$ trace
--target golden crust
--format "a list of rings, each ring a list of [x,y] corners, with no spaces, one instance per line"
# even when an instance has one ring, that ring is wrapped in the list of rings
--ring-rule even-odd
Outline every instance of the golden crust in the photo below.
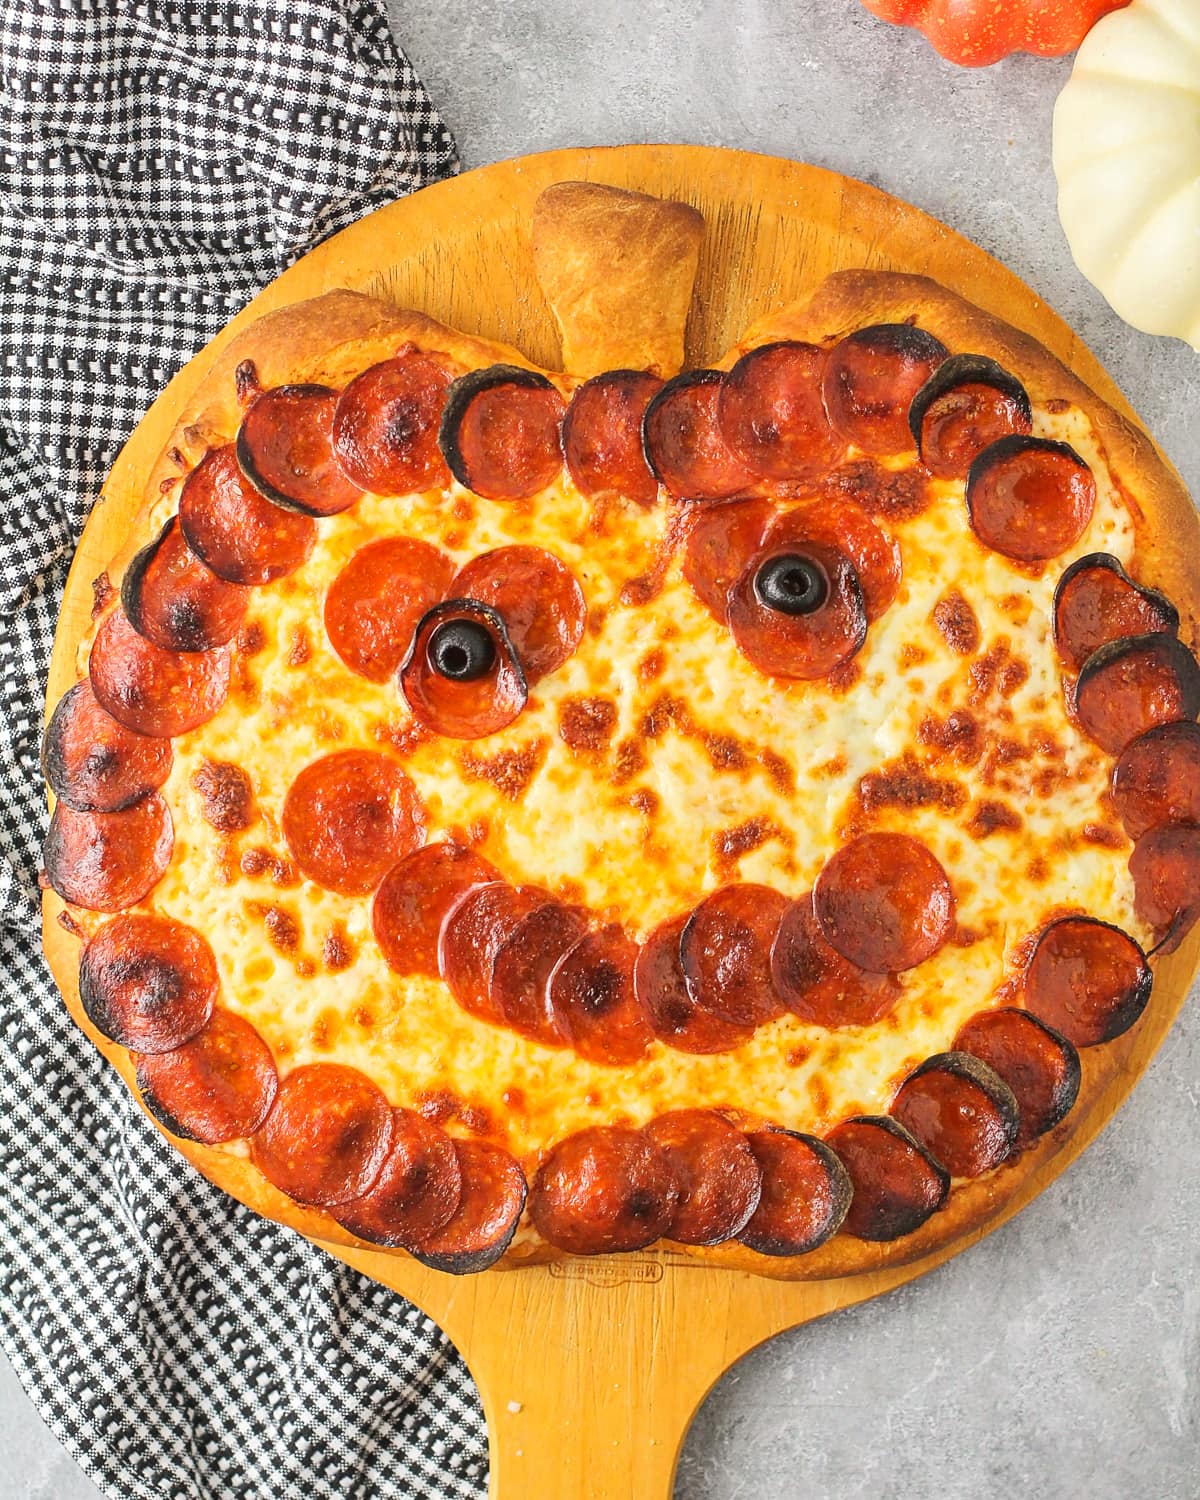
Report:
[[[594,183],[564,182],[546,189],[536,202],[533,217],[533,252],[538,278],[561,328],[563,368],[582,378],[617,368],[649,369],[667,378],[683,366],[685,328],[695,280],[704,225],[703,217],[692,207]]]

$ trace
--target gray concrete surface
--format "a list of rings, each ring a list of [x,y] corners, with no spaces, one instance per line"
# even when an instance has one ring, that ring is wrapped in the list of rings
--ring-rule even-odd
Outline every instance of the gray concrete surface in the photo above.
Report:
[[[744,1361],[721,1382],[698,1413],[683,1454],[674,1500],[993,1500],[1197,1500],[1200,1490],[1200,1018],[1193,1002],[1124,1110],[1085,1156],[1016,1220],[939,1271],[883,1299],[781,1337]],[[458,137],[466,167],[555,146],[661,140],[723,144],[809,160],[872,181],[942,218],[1009,264],[1077,329],[1107,365],[1196,492],[1200,495],[1200,358],[1180,344],[1141,336],[1121,323],[1074,269],[1057,220],[1049,159],[1051,110],[1068,65],[1022,58],[973,74],[941,62],[920,38],[873,21],[854,0],[602,0],[580,7],[543,0],[393,0],[393,26]],[[0,1500],[95,1500],[96,1492],[60,1452],[6,1369],[0,1367]]]

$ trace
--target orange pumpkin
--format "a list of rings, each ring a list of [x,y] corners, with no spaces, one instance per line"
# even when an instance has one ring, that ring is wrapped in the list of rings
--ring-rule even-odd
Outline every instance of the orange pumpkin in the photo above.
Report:
[[[1022,51],[1044,56],[1058,56],[1075,49],[1100,17],[1125,6],[1130,0],[862,0],[868,10],[883,20],[918,28],[945,59],[967,66],[984,66],[995,62],[1013,52]]]

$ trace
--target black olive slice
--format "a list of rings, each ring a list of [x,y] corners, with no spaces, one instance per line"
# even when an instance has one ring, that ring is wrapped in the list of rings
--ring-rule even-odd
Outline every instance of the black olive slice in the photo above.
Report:
[[[767,559],[759,567],[754,576],[754,592],[759,602],[768,608],[789,616],[804,616],[812,613],[821,607],[829,596],[830,578],[818,559],[798,553],[783,553]]]

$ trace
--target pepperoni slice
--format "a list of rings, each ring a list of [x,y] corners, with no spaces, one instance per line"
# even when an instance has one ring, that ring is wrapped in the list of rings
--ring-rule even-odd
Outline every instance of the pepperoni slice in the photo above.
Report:
[[[502,617],[507,633],[529,685],[555,670],[573,655],[583,635],[587,612],[584,597],[574,574],[557,556],[539,547],[512,544],[484,554],[467,563],[454,580],[450,590],[456,597],[473,599],[493,608]]]
[[[507,1152],[494,1145],[457,1139],[454,1144],[459,1163],[462,1188],[459,1207],[445,1227],[408,1247],[417,1260],[433,1269],[456,1275],[479,1273],[499,1261],[511,1242],[524,1210],[527,1192],[525,1177],[518,1162]]]
[[[449,738],[469,740],[486,737],[508,726],[519,716],[529,698],[526,677],[501,616],[489,606],[471,599],[449,599],[429,610],[418,625],[400,674],[401,689],[415,718],[432,731]]]
[[[671,1229],[681,1191],[667,1154],[644,1132],[620,1127],[592,1127],[561,1140],[541,1164],[531,1186],[529,1204],[533,1224],[547,1242],[572,1254],[586,1255],[644,1249]]]
[[[107,923],[90,939],[82,954],[79,973],[80,1000],[87,1017],[102,1035],[136,1052],[151,1054],[171,1051],[189,1041],[203,1029],[211,1017],[220,983],[212,948],[198,931],[182,923],[156,914],[128,914]]]
[[[936,369],[949,357],[949,351],[938,339],[910,323],[891,323],[865,327],[841,339],[828,354],[822,381],[822,395],[830,423],[840,436],[866,453],[891,454],[908,452],[914,446],[907,417],[914,398]]]
[[[684,913],[661,924],[652,931],[640,950],[634,972],[635,992],[656,1036],[676,1050],[702,1055],[734,1050],[754,1035],[754,1026],[733,1024],[719,1018],[699,1005],[689,989],[680,961],[680,937],[692,914]]]
[[[890,1114],[955,1178],[975,1178],[997,1166],[1011,1154],[1021,1125],[1018,1102],[1010,1089],[991,1067],[967,1053],[954,1051],[931,1056],[907,1077],[893,1102]]]
[[[646,1126],[644,1132],[665,1154],[679,1186],[678,1204],[667,1236],[675,1242],[702,1246],[718,1244],[739,1234],[758,1205],[762,1187],[762,1170],[744,1135],[713,1110],[687,1109],[660,1115]]]
[[[388,756],[365,750],[344,750],[327,755],[305,767],[290,786],[282,809],[281,826],[288,849],[302,873],[317,884],[346,895],[366,895],[377,887],[391,867],[424,842],[425,812],[417,790],[403,768]]]
[[[450,386],[450,376],[436,361],[410,348],[392,359],[372,366],[352,381],[339,398],[332,426],[332,447],[343,472],[352,483],[377,495],[401,495],[445,486],[449,476],[436,439]]]
[[[860,1116],[842,1122],[829,1133],[827,1141],[844,1165],[852,1183],[853,1196],[842,1228],[847,1234],[864,1241],[889,1242],[915,1232],[944,1205],[950,1190],[950,1175],[900,1124],[886,1116]]]
[[[658,497],[658,484],[646,461],[642,440],[642,425],[647,405],[662,387],[664,381],[646,371],[620,370],[601,373],[582,384],[573,395],[563,423],[562,442],[568,469],[577,488],[590,499],[614,492],[644,507],[652,506]]]
[[[439,971],[460,1005],[471,1014],[495,1023],[503,1019],[491,996],[491,980],[494,958],[503,944],[529,914],[548,901],[546,893],[533,886],[514,887],[499,879],[468,889],[449,910],[442,923],[438,951]]]
[[[246,480],[238,464],[233,443],[210,451],[186,479],[179,501],[179,519],[183,534],[192,551],[220,578],[239,585],[263,585],[295,572],[308,558],[316,542],[316,524],[310,517],[290,511],[265,498]]]
[[[1110,554],[1098,553],[1079,558],[1064,571],[1056,588],[1054,606],[1054,633],[1057,650],[1068,670],[1077,672],[1096,649],[1122,637],[1159,633],[1175,634],[1179,624],[1179,613],[1161,592],[1141,586],[1131,579],[1118,559]]]
[[[1179,823],[1200,823],[1200,724],[1187,720],[1155,727],[1128,743],[1114,767],[1111,784],[1112,801],[1129,837],[1136,840],[1156,826]]]
[[[153,1118],[172,1134],[183,1139],[212,1144],[253,1136],[263,1123],[276,1097],[278,1078],[271,1051],[252,1025],[237,1015],[218,1007],[205,1028],[194,1038],[171,1052],[138,1056],[135,1081],[143,1103]]]
[[[917,839],[899,833],[871,833],[860,836],[838,850],[821,871],[814,888],[813,908],[823,936],[845,959],[874,974],[894,973],[915,967],[937,953],[949,936],[955,920],[955,900],[948,877],[933,853]]]
[[[789,904],[786,897],[770,887],[752,883],[734,883],[717,890],[702,901],[684,927],[679,942],[680,965],[691,994],[699,1008],[736,1027],[756,1027],[783,1014],[783,1002],[773,986],[771,974],[771,951],[778,925]]]
[[[445,596],[454,574],[454,561],[437,547],[415,538],[385,537],[361,547],[338,573],[325,597],[324,620],[329,641],[343,662],[355,673],[379,684],[387,681],[396,674],[410,646],[417,625],[426,612]]]
[[[561,395],[544,375],[526,368],[500,364],[459,377],[450,388],[439,429],[438,442],[449,469],[458,483],[487,499],[505,501],[525,499],[545,488],[560,475],[563,462],[560,431],[565,409]]]
[[[962,354],[945,360],[918,391],[909,408],[908,424],[923,464],[940,478],[965,478],[972,462],[984,448],[1006,436],[1032,432],[1032,409],[1029,397],[1021,382],[992,359],[980,355]]]
[[[984,545],[1016,561],[1036,563],[1050,561],[1073,546],[1087,530],[1095,506],[1096,482],[1086,462],[1066,444],[1019,434],[999,439],[981,451],[969,467],[965,498],[972,527]]]
[[[675,496],[689,500],[716,500],[728,498],[751,485],[754,477],[731,449],[721,431],[718,413],[719,397],[724,378],[718,370],[698,369],[681,374],[666,383],[646,408],[642,428],[645,457],[653,475]]]
[[[244,475],[257,490],[275,504],[313,517],[328,517],[344,511],[360,500],[363,489],[346,475],[333,448],[334,419],[339,403],[338,393],[320,384],[285,385],[263,392],[249,405],[236,438],[236,457]]]
[[[878,619],[893,601],[900,583],[902,564],[899,543],[887,534],[854,502],[827,497],[817,503],[802,505],[778,514],[765,535],[764,550],[788,549],[803,552],[808,544],[818,543],[842,553],[850,559],[861,588],[868,622]]]
[[[382,1092],[357,1069],[331,1062],[302,1065],[281,1079],[273,1107],[251,1144],[251,1159],[273,1185],[298,1202],[327,1207],[362,1197],[377,1179],[390,1150],[393,1129],[392,1112]]]
[[[1200,827],[1191,823],[1165,826],[1153,829],[1138,839],[1130,856],[1129,867],[1135,884],[1135,909],[1138,916],[1161,935],[1156,951],[1167,953],[1175,951],[1200,914]]]
[[[448,840],[420,847],[393,867],[379,886],[372,905],[372,928],[387,965],[396,973],[439,976],[438,947],[443,924],[451,908],[472,888],[500,880],[497,871],[485,860],[467,848]]]
[[[1025,1008],[1077,1046],[1086,1047],[1114,1039],[1135,1024],[1149,1000],[1154,976],[1139,945],[1119,928],[1089,917],[1066,917],[1050,923],[1041,933],[1023,974]]]
[[[1200,711],[1200,668],[1190,650],[1173,635],[1153,634],[1123,638],[1101,647],[1090,655],[1080,672],[1074,691],[1073,713],[1083,732],[1110,755],[1119,755],[1132,740],[1158,725],[1195,719]]]
[[[791,1130],[773,1129],[753,1132],[746,1138],[763,1174],[759,1204],[737,1239],[759,1254],[777,1257],[804,1254],[830,1239],[844,1221],[851,1199],[851,1184],[845,1168],[832,1150],[816,1137]]]
[[[747,568],[728,597],[727,620],[736,645],[755,667],[769,676],[807,680],[822,678],[860,651],[867,634],[867,616],[863,594],[854,565],[843,552],[816,542],[765,547]]]
[[[490,1008],[509,1026],[545,1044],[558,1045],[563,1041],[550,1006],[549,981],[558,963],[589,929],[589,915],[583,908],[550,901],[532,911],[518,923],[496,950],[489,983]]]
[[[153,643],[169,652],[200,652],[227,644],[238,633],[248,608],[249,590],[218,578],[189,548],[175,516],[169,519],[158,537],[132,559],[121,582],[121,606],[134,629]]]
[[[869,973],[846,960],[824,939],[814,913],[811,894],[789,904],[780,922],[771,951],[771,975],[774,988],[788,1010],[804,1022],[828,1028],[872,1025],[892,1010],[903,991],[892,975]]]
[[[66,902],[91,910],[113,913],[140,902],[160,880],[170,862],[174,843],[173,825],[167,802],[156,792],[129,808],[118,812],[80,812],[60,802],[55,808],[42,852],[47,881]]]
[[[969,1019],[959,1031],[953,1043],[954,1050],[971,1054],[990,1066],[1012,1090],[1020,1110],[1020,1126],[1014,1149],[1024,1150],[1063,1119],[1077,1101],[1081,1080],[1081,1067],[1078,1053],[1070,1041],[1026,1010],[1003,1008],[980,1012]]]
[[[89,681],[83,680],[70,689],[58,703],[47,727],[42,750],[42,770],[56,797],[79,812],[114,812],[133,805],[164,784],[174,763],[170,741],[141,735],[119,723],[98,704]]]
[[[843,455],[845,445],[831,427],[821,393],[827,358],[825,351],[807,342],[781,341],[757,347],[743,354],[723,379],[718,398],[719,427],[726,442],[751,475],[770,481],[812,481],[833,467]]]
[[[151,737],[170,738],[186,733],[214,717],[227,698],[232,648],[225,646],[202,652],[177,653],[153,644],[135,631],[123,612],[115,609],[102,624],[93,643],[89,660],[89,675],[94,696],[103,709],[126,728]]]
[[[700,600],[719,623],[727,623],[728,596],[750,562],[761,549],[768,526],[776,514],[776,507],[768,499],[754,497],[696,508],[692,513],[692,524],[688,533],[682,567],[684,576]]]
[[[636,994],[633,976],[639,946],[615,923],[584,934],[561,958],[550,975],[546,994],[555,1027],[568,1046],[590,1061],[613,1066],[636,1062],[645,1055],[653,1035]]]
[[[392,1112],[391,1147],[375,1181],[366,1193],[334,1209],[333,1218],[361,1240],[390,1247],[407,1247],[445,1228],[457,1211],[462,1195],[463,1179],[455,1144],[441,1129],[413,1111],[396,1107]]]

